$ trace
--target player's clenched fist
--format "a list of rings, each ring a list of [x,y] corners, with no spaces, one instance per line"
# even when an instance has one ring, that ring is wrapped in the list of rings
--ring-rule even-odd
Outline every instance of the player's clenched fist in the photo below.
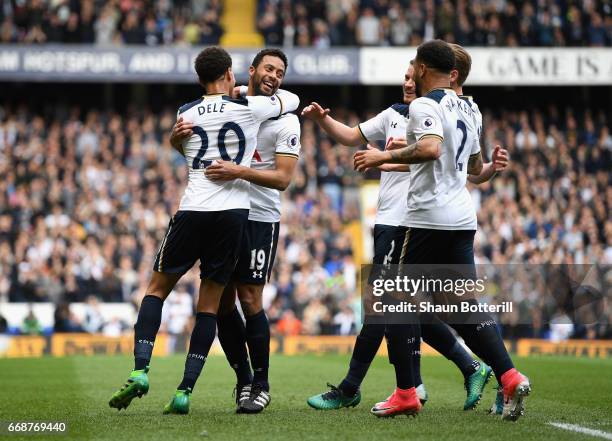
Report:
[[[361,172],[364,172],[371,168],[377,167],[381,165],[390,159],[388,152],[383,151],[379,151],[378,149],[373,148],[363,151],[359,151],[355,153],[354,158],[354,169]]]
[[[492,159],[494,170],[497,172],[502,171],[506,169],[509,163],[509,155],[507,150],[502,148],[500,145],[496,145],[492,154]]]
[[[301,114],[302,116],[316,121],[324,119],[330,112],[330,108],[323,109],[317,102],[313,102],[307,106],[303,109]]]
[[[175,124],[172,129],[170,137],[170,142],[173,147],[182,153],[182,143],[191,137],[193,133],[193,123],[186,121],[185,122],[181,116]]]

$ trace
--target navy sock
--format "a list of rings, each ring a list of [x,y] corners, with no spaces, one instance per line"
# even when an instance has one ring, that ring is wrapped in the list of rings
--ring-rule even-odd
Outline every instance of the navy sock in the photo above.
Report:
[[[163,303],[161,298],[151,295],[146,295],[143,299],[138,314],[137,322],[134,327],[134,346],[135,370],[140,370],[149,365],[152,354],[155,339],[161,323],[161,319]]]
[[[421,377],[421,368],[420,370],[421,361],[420,338],[414,340],[412,347],[412,351],[413,357],[412,361],[414,381],[415,386],[418,386],[424,383]]]
[[[455,343],[449,352],[447,358],[455,363],[456,365],[461,371],[464,377],[467,378],[475,372],[480,368],[480,363],[476,360],[467,352],[463,346],[459,341],[455,341]]]
[[[193,390],[196,382],[203,368],[205,361],[215,337],[216,329],[216,314],[200,312],[196,316],[196,320],[190,341],[189,350],[186,359],[183,379],[177,389],[182,391],[189,387]]]
[[[478,313],[478,316],[474,318],[477,324],[466,324],[455,327],[459,333],[464,339],[468,345],[483,361],[491,366],[500,385],[501,383],[501,376],[510,369],[515,368],[505,346],[502,338],[497,328],[497,324],[491,316],[485,313]]]
[[[359,388],[368,371],[369,367],[377,352],[384,337],[385,326],[381,324],[365,324],[357,338],[347,374],[340,384],[339,387],[346,396],[354,396]]]
[[[397,387],[401,389],[409,389],[415,387],[414,368],[413,360],[414,356],[413,352],[416,339],[420,339],[420,326],[412,324],[387,324],[386,331],[387,343],[390,363],[394,365]]]
[[[246,328],[238,309],[234,308],[229,314],[223,315],[218,315],[217,320],[218,336],[219,340],[230,366],[234,369],[238,385],[250,384],[253,379],[246,346]]]
[[[421,330],[424,341],[433,348],[448,359],[452,361],[461,371],[465,378],[475,372],[474,365],[475,360],[456,339],[447,325],[436,316],[428,313],[424,319],[428,323],[421,326]],[[421,317],[422,319],[425,314],[422,314]]]
[[[270,332],[269,323],[264,311],[262,310],[251,316],[246,316],[246,337],[254,373],[253,378],[253,383],[257,383],[261,385],[264,390],[269,391],[268,375],[270,344]]]

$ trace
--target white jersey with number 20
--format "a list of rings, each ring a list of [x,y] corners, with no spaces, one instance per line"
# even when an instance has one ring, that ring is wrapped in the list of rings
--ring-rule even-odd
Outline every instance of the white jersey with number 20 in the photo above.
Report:
[[[229,161],[249,167],[257,144],[257,136],[261,123],[272,117],[296,110],[299,104],[299,97],[285,90],[272,97],[255,96],[238,99],[232,99],[225,95],[209,95],[181,107],[178,113],[184,120],[194,123],[193,135],[182,146],[189,173],[188,184],[180,203],[179,210],[204,211],[220,211],[234,209],[250,209],[249,183],[241,179],[215,182],[210,180],[205,176],[205,169],[215,161]]]

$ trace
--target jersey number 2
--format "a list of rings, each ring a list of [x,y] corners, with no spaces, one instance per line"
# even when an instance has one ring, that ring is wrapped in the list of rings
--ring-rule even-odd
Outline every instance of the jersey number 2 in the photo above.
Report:
[[[238,124],[232,122],[228,122],[224,124],[219,132],[217,141],[220,155],[223,160],[228,161],[232,161],[239,165],[242,160],[246,146],[246,142],[244,133]],[[213,162],[209,160],[202,160],[206,153],[209,145],[208,134],[202,127],[197,126],[193,128],[193,132],[201,138],[201,146],[195,158],[193,159],[192,168],[195,169],[206,168]],[[238,138],[238,152],[235,158],[233,160],[228,153],[225,144],[225,139],[229,130],[234,132]]]
[[[462,171],[463,164],[462,162],[458,162],[461,154],[464,149],[467,138],[467,129],[465,123],[461,120],[457,120],[457,127],[462,133],[462,138],[461,143],[456,155],[455,160],[456,170]]]

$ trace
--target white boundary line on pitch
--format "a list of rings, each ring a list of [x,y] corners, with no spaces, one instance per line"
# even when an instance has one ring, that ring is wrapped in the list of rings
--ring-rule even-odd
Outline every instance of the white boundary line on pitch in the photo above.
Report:
[[[563,423],[550,422],[546,424],[548,424],[558,428],[566,430],[585,434],[609,440],[612,440],[612,433],[602,431],[594,429],[583,427],[578,425]]]

